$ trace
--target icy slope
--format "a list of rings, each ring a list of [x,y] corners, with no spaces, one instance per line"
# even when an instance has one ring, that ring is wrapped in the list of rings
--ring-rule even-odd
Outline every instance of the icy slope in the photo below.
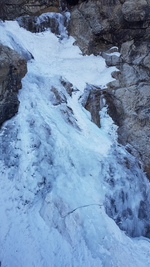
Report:
[[[4,124],[0,132],[0,213],[1,217],[0,228],[0,259],[2,267],[86,267],[97,267],[101,266],[108,267],[150,267],[150,244],[147,238],[129,238],[106,213],[118,220],[122,229],[135,236],[145,234],[148,219],[149,195],[149,185],[135,159],[116,143],[116,127],[108,116],[105,107],[101,112],[101,122],[102,128],[100,129],[90,121],[90,115],[81,105],[79,99],[83,93],[87,83],[97,85],[103,88],[111,79],[111,73],[115,68],[106,68],[104,59],[99,56],[82,56],[80,50],[74,45],[72,37],[61,40],[49,31],[37,34],[33,34],[19,27],[17,22],[6,22],[0,24],[0,38],[2,43],[18,50],[22,53],[30,53],[35,57],[28,62],[28,72],[23,81],[23,87],[19,95],[20,104],[19,113],[12,119]],[[67,80],[73,84],[73,93],[69,95],[64,85]],[[148,214],[143,216],[142,211]]]

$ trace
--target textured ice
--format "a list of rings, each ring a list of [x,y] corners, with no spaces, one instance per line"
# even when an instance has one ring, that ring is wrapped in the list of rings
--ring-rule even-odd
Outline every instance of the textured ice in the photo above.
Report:
[[[20,47],[32,54],[33,58],[28,61],[28,72],[22,81],[23,86],[19,93],[20,106],[18,114],[12,119],[5,123],[1,129],[0,134],[0,211],[1,218],[0,227],[0,259],[2,267],[99,267],[150,267],[150,244],[148,239],[143,237],[133,238],[126,235],[140,236],[145,234],[149,218],[149,184],[135,159],[122,147],[117,142],[116,127],[107,113],[106,106],[100,111],[101,119],[101,129],[91,122],[90,115],[82,106],[79,99],[82,95],[87,84],[93,84],[102,88],[113,79],[110,73],[116,68],[107,68],[104,59],[99,56],[82,56],[81,52],[78,47],[73,45],[74,39],[70,37],[62,39],[58,38],[49,31],[33,34],[20,27],[16,21],[7,21],[0,24],[0,39],[2,43],[20,52]],[[61,82],[62,78],[71,82],[76,90],[70,96]],[[60,97],[60,103],[56,101],[56,97],[54,93],[54,87]],[[120,229],[115,222],[120,225]]]

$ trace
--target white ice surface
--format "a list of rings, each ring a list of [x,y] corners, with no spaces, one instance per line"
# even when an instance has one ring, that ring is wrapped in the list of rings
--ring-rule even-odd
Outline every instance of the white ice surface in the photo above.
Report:
[[[106,213],[104,207],[105,194],[108,190],[104,179],[109,176],[109,170],[104,165],[108,162],[114,166],[115,177],[119,180],[122,174],[127,172],[124,165],[119,164],[113,156],[112,147],[124,155],[124,149],[117,148],[116,133],[116,127],[106,113],[105,107],[101,113],[101,120],[102,128],[100,129],[90,121],[90,117],[78,100],[87,84],[93,84],[103,88],[112,80],[111,73],[116,68],[107,68],[104,59],[99,56],[82,56],[78,46],[73,46],[74,38],[59,40],[55,35],[48,31],[43,33],[33,34],[19,27],[17,22],[8,21],[0,24],[0,42],[12,48],[19,46],[33,54],[34,60],[28,61],[28,72],[22,82],[23,86],[19,93],[20,106],[18,114],[12,119],[4,124],[0,133],[0,138],[2,155],[0,165],[0,259],[2,267],[143,267],[150,267],[150,244],[148,239],[140,238],[133,239],[126,236]],[[51,91],[52,87],[57,88],[58,92],[67,98],[67,102],[56,106],[52,104],[53,97]],[[71,98],[67,93],[60,82],[60,76],[73,84],[79,91],[75,91]],[[135,197],[142,197],[138,188]],[[137,198],[133,204],[139,203]],[[73,113],[67,113],[71,108]],[[120,191],[120,184],[116,190]]]

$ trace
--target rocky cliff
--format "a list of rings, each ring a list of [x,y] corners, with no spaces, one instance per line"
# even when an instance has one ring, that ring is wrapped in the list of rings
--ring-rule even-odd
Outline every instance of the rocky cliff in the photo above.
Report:
[[[69,26],[69,33],[74,36],[83,53],[89,53],[100,54],[102,50],[102,54],[106,59],[107,66],[117,66],[118,72],[113,74],[117,80],[108,85],[108,88],[103,93],[107,102],[110,114],[119,127],[118,129],[119,141],[125,145],[127,145],[131,153],[137,157],[143,162],[145,171],[147,172],[148,177],[150,177],[150,96],[150,47],[149,43],[150,37],[150,0],[99,0],[88,0],[90,1],[79,2],[79,4],[74,6],[70,6],[71,14],[71,18]],[[119,58],[111,54],[109,50],[112,46],[116,46],[119,48],[120,56]]]
[[[17,95],[18,90],[21,88],[21,79],[23,78],[27,71],[26,60],[16,52],[13,50],[7,47],[0,44],[0,125],[6,120],[12,118],[18,110],[19,103]]]
[[[90,0],[88,1],[81,1],[78,5],[74,6],[70,6],[71,14],[71,18],[69,27],[70,31],[70,34],[74,36],[78,44],[81,48],[83,52],[88,53],[92,53],[99,54],[101,50],[106,49],[106,47],[111,47],[112,45],[116,45],[120,47],[122,43],[130,40],[149,39],[150,35],[149,22],[150,24],[150,1],[142,0],[104,0]]]

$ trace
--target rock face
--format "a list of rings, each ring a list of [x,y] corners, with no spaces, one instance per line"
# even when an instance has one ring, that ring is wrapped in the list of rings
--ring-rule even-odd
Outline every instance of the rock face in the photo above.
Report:
[[[98,54],[102,53],[106,60],[107,66],[117,66],[118,71],[112,74],[116,81],[110,83],[107,88],[103,93],[104,96],[108,105],[108,110],[118,127],[119,141],[123,144],[127,146],[131,153],[141,160],[148,177],[150,178],[150,98],[150,47],[149,43],[150,37],[150,0],[145,0],[88,0],[90,1],[79,2],[79,4],[75,6],[70,6],[71,14],[71,18],[69,26],[69,33],[74,36],[83,53],[91,54],[90,53]],[[110,48],[115,45],[119,47],[120,57],[108,53]]]
[[[27,68],[25,59],[17,53],[9,48],[0,44],[0,125],[6,120],[12,118],[18,110],[19,100],[18,102],[17,93],[18,91],[21,87],[21,80],[27,72]]]
[[[88,1],[82,1],[77,5],[70,8],[71,14],[71,18],[70,22],[69,29],[70,34],[74,36],[78,44],[81,48],[83,52],[88,53],[92,53],[99,54],[102,50],[112,46],[112,45],[116,45],[120,47],[123,42],[134,39],[139,41],[139,38],[150,38],[150,31],[149,27],[150,21],[150,1],[142,0],[127,0],[129,1],[121,0],[90,0]]]
[[[22,27],[28,30],[29,31],[36,33],[37,32],[42,32],[46,30],[44,29],[50,29],[52,33],[55,33],[58,37],[58,35],[62,35],[62,28],[64,28],[64,31],[67,24],[67,17],[59,13],[49,12],[47,13],[42,14],[39,16],[30,16],[28,15],[22,16],[16,19],[21,27]],[[64,27],[61,26],[64,25]],[[65,36],[65,31],[64,34]]]
[[[102,92],[100,87],[95,86],[88,84],[87,84],[83,94],[80,101],[83,107],[90,112],[91,116],[91,121],[95,123],[99,128],[100,126],[100,114],[99,112],[102,106],[101,102],[101,98]]]
[[[17,17],[25,15],[40,15],[41,13],[52,12],[59,12],[59,1],[57,0],[1,0],[0,17],[3,20],[8,19],[6,20],[11,20],[16,18]]]
[[[109,96],[116,109],[112,115],[110,108],[110,113],[115,121],[119,126],[119,141],[125,145],[128,144],[133,145],[130,148],[132,154],[139,158],[144,164],[144,168],[147,173],[148,177],[150,177],[150,112],[150,55],[149,46],[148,42],[142,42],[131,40],[133,41],[128,41],[122,44],[121,49],[121,55],[120,60],[121,62],[118,66],[120,72],[116,73],[117,83],[116,81],[109,84],[106,94],[106,98]]]
[[[121,13],[121,5],[120,1],[116,0],[102,0],[98,1],[94,0],[90,0],[81,3],[75,7],[71,8],[71,18],[69,28],[70,34],[74,36],[77,41],[77,43],[81,48],[84,53],[99,53],[107,45],[111,46],[114,42],[115,36],[115,31],[118,31],[120,28],[120,24],[122,20],[123,15]]]
[[[126,21],[131,22],[137,22],[147,20],[149,17],[150,19],[149,13],[149,9],[148,2],[150,1],[142,0],[135,0],[137,1],[131,0],[126,0],[122,7],[122,12]]]

